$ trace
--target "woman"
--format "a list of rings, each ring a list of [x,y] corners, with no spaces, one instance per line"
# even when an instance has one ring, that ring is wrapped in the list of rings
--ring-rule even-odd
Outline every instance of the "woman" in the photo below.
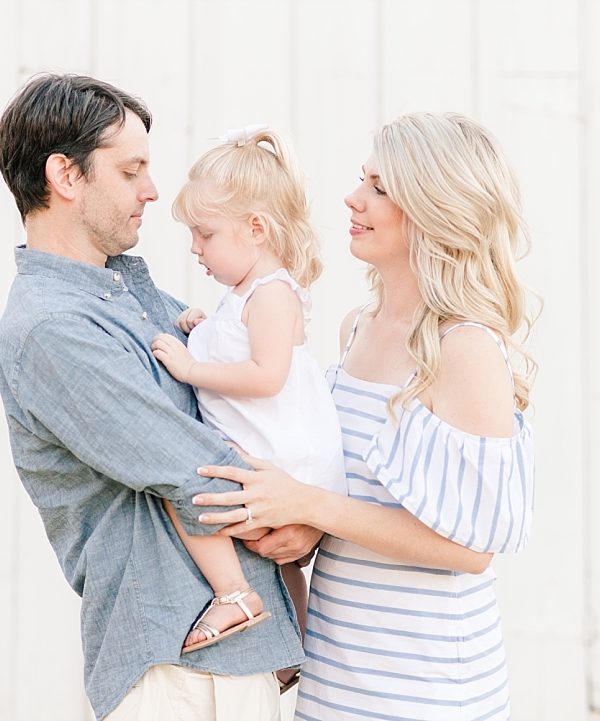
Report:
[[[244,491],[219,495],[220,505],[245,504],[245,508],[200,516],[203,523],[229,522],[228,534],[250,525],[278,527],[288,524],[304,524],[325,531],[312,576],[306,646],[296,719],[351,721],[362,718],[432,721],[502,721],[510,717],[506,667],[499,617],[492,587],[495,576],[488,563],[494,553],[519,551],[527,541],[533,494],[533,453],[530,429],[521,412],[528,406],[528,378],[534,365],[512,337],[529,326],[522,288],[514,269],[516,249],[523,234],[518,190],[510,169],[491,134],[467,118],[451,114],[402,116],[379,131],[359,186],[345,201],[351,212],[351,253],[370,264],[374,303],[349,313],[341,327],[342,357],[332,374],[332,390],[343,432],[349,498],[305,486],[264,462],[248,459],[257,471],[210,467],[202,472],[243,482]],[[507,348],[525,363],[523,373],[513,372]],[[217,496],[201,496],[198,504],[214,504]]]

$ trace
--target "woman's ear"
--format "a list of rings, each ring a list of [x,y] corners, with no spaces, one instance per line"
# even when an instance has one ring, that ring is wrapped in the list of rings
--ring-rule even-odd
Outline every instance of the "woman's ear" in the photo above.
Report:
[[[267,219],[263,215],[257,214],[252,214],[249,219],[252,238],[255,244],[260,244],[266,241],[269,227]]]
[[[82,175],[79,167],[63,154],[56,153],[49,156],[46,161],[45,170],[46,180],[52,191],[61,197],[66,200],[73,200],[75,196],[77,183]]]

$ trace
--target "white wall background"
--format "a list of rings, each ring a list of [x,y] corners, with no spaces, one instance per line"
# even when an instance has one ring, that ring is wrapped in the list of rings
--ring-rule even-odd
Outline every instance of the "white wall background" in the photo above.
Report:
[[[0,52],[0,106],[32,73],[43,70],[90,73],[144,97],[156,116],[151,138],[152,168],[162,199],[146,211],[140,248],[160,286],[210,311],[222,291],[191,262],[187,233],[170,220],[170,204],[192,161],[221,130],[250,122],[267,122],[292,138],[309,178],[314,219],[321,233],[326,271],[314,290],[313,343],[323,367],[337,357],[337,326],[344,313],[367,297],[362,268],[348,254],[348,213],[340,199],[353,187],[370,147],[371,132],[383,121],[410,110],[454,110],[468,113],[488,125],[501,139],[521,178],[534,250],[521,266],[524,279],[545,297],[545,309],[536,331],[532,350],[541,366],[534,397],[534,425],[538,444],[536,520],[530,548],[519,557],[495,559],[511,676],[514,721],[589,721],[600,718],[600,485],[600,380],[599,285],[597,281],[600,221],[594,205],[600,190],[600,1],[584,0],[3,0]],[[83,690],[78,625],[78,600],[64,582],[33,506],[21,488],[12,465],[5,426],[0,427],[3,513],[0,525],[0,721],[83,721],[91,718]],[[0,306],[4,301],[14,273],[12,247],[24,237],[7,187],[0,183]]]

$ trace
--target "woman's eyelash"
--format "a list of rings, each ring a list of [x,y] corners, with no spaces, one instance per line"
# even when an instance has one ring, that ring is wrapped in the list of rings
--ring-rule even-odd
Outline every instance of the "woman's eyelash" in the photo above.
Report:
[[[387,195],[387,193],[382,189],[376,185],[373,185],[374,190],[380,195]],[[361,183],[365,181],[365,177],[363,176],[358,176]]]

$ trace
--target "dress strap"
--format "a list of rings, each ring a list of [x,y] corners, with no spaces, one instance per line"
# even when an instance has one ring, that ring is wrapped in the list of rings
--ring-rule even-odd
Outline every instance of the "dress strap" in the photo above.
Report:
[[[360,318],[367,307],[371,305],[371,301],[370,301],[361,307],[356,315],[350,332],[344,349],[342,353],[341,358],[339,363],[339,367],[343,367],[345,361],[356,335],[358,325]]]
[[[505,344],[500,336],[486,325],[472,321],[464,321],[455,324],[446,329],[440,336],[440,342],[444,337],[457,328],[467,326],[480,328],[486,332],[494,340],[500,351],[506,363],[510,376],[514,391],[515,386],[514,381],[514,377],[507,349]]]

